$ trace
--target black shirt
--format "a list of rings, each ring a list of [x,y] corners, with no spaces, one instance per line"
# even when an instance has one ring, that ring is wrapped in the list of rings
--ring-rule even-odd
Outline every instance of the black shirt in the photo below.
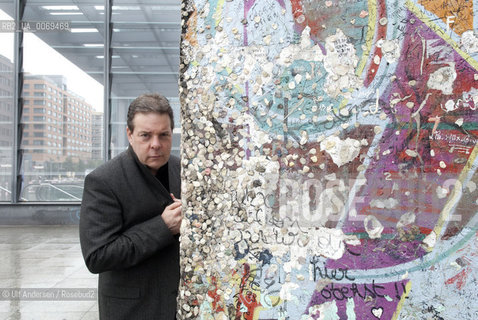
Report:
[[[166,163],[166,164],[159,168],[155,176],[165,188],[168,192],[169,194],[170,192],[169,184],[168,163]]]

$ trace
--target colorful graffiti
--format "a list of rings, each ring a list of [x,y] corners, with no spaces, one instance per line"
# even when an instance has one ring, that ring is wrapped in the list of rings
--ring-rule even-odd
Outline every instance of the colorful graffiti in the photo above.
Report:
[[[478,148],[478,17],[471,1],[333,0],[322,1],[292,0],[183,0],[180,90],[182,125],[182,160],[184,219],[181,234],[181,280],[178,302],[178,319],[237,319],[256,320],[279,319],[478,319],[477,262],[478,248]]]

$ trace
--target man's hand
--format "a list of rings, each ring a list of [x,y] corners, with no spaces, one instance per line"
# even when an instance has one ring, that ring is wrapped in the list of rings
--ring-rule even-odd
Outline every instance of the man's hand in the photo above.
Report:
[[[180,231],[181,224],[182,220],[182,209],[181,204],[182,206],[181,200],[177,199],[173,197],[174,203],[173,203],[166,207],[162,214],[162,217],[165,223],[168,227],[172,234],[175,235],[179,233]]]

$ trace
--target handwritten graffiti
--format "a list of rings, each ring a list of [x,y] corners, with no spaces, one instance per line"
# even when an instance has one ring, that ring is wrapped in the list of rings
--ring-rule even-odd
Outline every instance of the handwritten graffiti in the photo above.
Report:
[[[385,286],[375,283],[375,280],[372,280],[372,284],[361,284],[353,283],[350,285],[345,285],[341,284],[339,285],[332,283],[324,287],[320,292],[321,296],[326,300],[333,299],[341,301],[342,300],[350,298],[356,298],[358,297],[364,300],[370,298],[374,299],[378,297],[383,299],[385,296]],[[396,282],[394,285],[395,291],[394,297],[399,300],[403,293],[406,293],[405,284],[401,283],[399,290],[399,286]]]
[[[327,279],[339,281],[345,279],[352,281],[355,279],[347,274],[349,270],[341,268],[329,270],[325,265],[323,266],[318,265],[319,261],[318,256],[313,256],[310,262],[313,271],[313,280],[316,281],[320,279]]]

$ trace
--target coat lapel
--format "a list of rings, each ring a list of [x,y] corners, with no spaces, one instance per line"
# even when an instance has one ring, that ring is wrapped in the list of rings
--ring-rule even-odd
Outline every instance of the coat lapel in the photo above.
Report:
[[[169,188],[171,192],[177,199],[180,199],[181,195],[180,184],[181,180],[180,173],[180,166],[179,159],[171,154],[168,164],[169,186]]]

